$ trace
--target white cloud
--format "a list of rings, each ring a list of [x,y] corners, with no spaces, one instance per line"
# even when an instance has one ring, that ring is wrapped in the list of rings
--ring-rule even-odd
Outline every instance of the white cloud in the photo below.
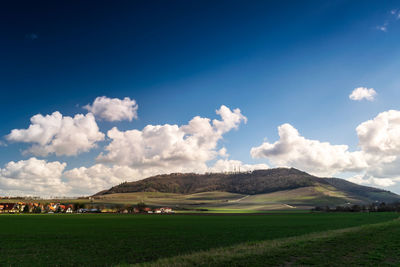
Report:
[[[398,156],[386,156],[388,157],[371,156],[369,160],[369,166],[367,170],[367,173],[372,176],[379,178],[390,178],[397,181],[400,176],[399,174],[400,168],[400,157]]]
[[[290,166],[304,170],[316,175],[332,175],[339,172],[350,171],[356,171],[364,169],[368,166],[365,160],[362,152],[348,152],[348,145],[333,145],[327,142],[321,142],[317,140],[309,140],[300,135],[298,131],[294,127],[289,124],[284,124],[278,127],[280,139],[274,143],[265,142],[258,147],[252,147],[251,152],[252,158],[268,158],[274,165],[281,166]]]
[[[241,114],[241,113],[240,109],[234,109],[233,112],[227,107],[224,105],[222,105],[219,110],[216,110],[216,114],[220,115],[222,119],[222,120],[213,119],[213,125],[216,131],[221,134],[225,133],[233,129],[237,129],[241,122],[247,123],[247,118]]]
[[[396,155],[400,155],[400,111],[394,110],[390,110],[381,113],[377,115],[374,119],[367,121],[359,125],[356,129],[359,140],[359,144],[363,150],[369,153],[387,156]]]
[[[148,125],[142,130],[135,130],[121,131],[114,127],[106,134],[112,141],[105,149],[107,153],[101,153],[96,160],[103,162],[124,166],[129,166],[133,168],[142,170],[151,169],[158,173],[179,172],[203,172],[207,170],[206,162],[215,158],[218,154],[217,146],[218,141],[222,139],[224,133],[237,128],[241,122],[246,122],[247,119],[241,113],[239,109],[231,110],[225,106],[216,111],[222,118],[222,120],[212,120],[196,116],[186,125],[181,126],[165,124],[166,125]]]
[[[288,124],[284,124],[278,128],[280,139],[274,143],[265,142],[259,146],[251,149],[251,155],[255,158],[267,158],[272,163],[277,166],[281,165],[295,167],[317,175],[331,175],[343,172],[363,172],[364,174],[355,176],[348,180],[360,183],[381,186],[391,186],[400,181],[400,111],[394,110],[390,110],[381,113],[371,120],[366,121],[360,124],[356,129],[357,134],[359,141],[359,150],[352,152],[349,151],[347,145],[332,145],[326,142],[321,142],[317,140],[310,140],[302,137],[294,127]]]
[[[359,175],[356,175],[352,177],[345,179],[347,180],[354,183],[359,184],[370,184],[370,181],[369,180],[364,178],[366,176],[362,174],[357,174]]]
[[[144,178],[143,174],[138,171],[126,166],[114,166],[110,167],[102,164],[96,164],[88,168],[86,167],[75,168],[71,170],[65,172],[63,175],[67,181],[68,186],[71,188],[71,195],[90,195],[119,184],[126,181],[133,181],[138,180]]]
[[[368,185],[372,186],[387,187],[394,185],[395,183],[392,179],[386,178],[375,178],[371,176],[362,174],[360,175],[356,175],[352,177],[347,179],[349,181],[354,183]]]
[[[38,196],[45,197],[68,196],[90,195],[119,184],[125,181],[132,181],[139,180],[159,173],[143,172],[124,166],[114,166],[110,167],[102,164],[96,164],[88,168],[84,167],[76,168],[66,171],[65,170],[67,164],[56,161],[50,162],[32,157],[31,159],[7,163],[3,169],[0,169],[0,195],[15,196]]]
[[[40,114],[36,115],[31,118],[31,124],[28,129],[13,129],[10,134],[6,136],[7,141],[32,143],[33,145],[27,150],[25,152],[40,156],[45,156],[54,153],[58,156],[63,155],[71,156],[82,152],[86,152],[96,146],[96,142],[104,140],[104,134],[100,132],[94,118],[93,114],[89,113],[85,115],[78,114],[73,117],[64,116],[57,111],[49,115],[44,116]]]
[[[0,169],[0,194],[3,195],[19,196],[23,195],[42,196],[50,196],[61,195],[68,191],[67,187],[61,180],[62,173],[66,166],[66,163],[54,162],[48,162],[44,160],[39,160],[33,157],[27,160],[23,160],[16,162],[12,161],[6,164],[4,168]]]
[[[367,170],[370,175],[381,178],[392,178],[395,182],[398,176],[399,178],[400,168],[400,111],[394,110],[389,110],[379,114],[373,119],[360,124],[356,129],[359,140],[359,145],[368,157],[369,168]]]
[[[94,101],[92,105],[87,104],[84,108],[93,113],[97,117],[101,118],[107,121],[118,121],[127,120],[132,121],[133,118],[137,119],[137,114],[138,106],[135,100],[128,97],[126,97],[122,100],[117,98],[110,98],[103,96],[101,97],[97,97]]]
[[[359,87],[357,88],[355,88],[349,96],[349,97],[351,100],[360,101],[364,99],[368,100],[369,101],[373,101],[377,93],[376,92],[373,88]]]
[[[372,179],[372,184],[383,187],[388,187],[396,184],[392,179],[386,178],[369,178]]]

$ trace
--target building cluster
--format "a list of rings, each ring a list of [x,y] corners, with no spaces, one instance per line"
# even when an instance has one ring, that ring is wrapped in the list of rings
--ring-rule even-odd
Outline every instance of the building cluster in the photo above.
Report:
[[[0,203],[0,213],[136,213],[155,214],[174,213],[172,208],[165,207],[159,208],[152,208],[145,206],[140,205],[136,206],[132,205],[132,206],[125,207],[110,205],[105,206],[101,207],[94,207],[86,208],[82,205],[76,204],[46,203],[47,204],[39,203],[30,203],[18,202],[16,203]]]
[[[143,208],[139,207],[135,207],[132,209],[130,208],[126,209],[122,209],[117,212],[122,213],[133,213],[140,214],[138,213],[153,214],[165,214],[169,213],[170,214],[174,213],[173,209],[168,207],[156,208],[145,207]]]
[[[16,203],[0,203],[0,213],[73,213],[74,209],[74,205],[70,204],[50,203],[45,204],[41,203],[32,203],[18,202]]]
[[[149,208],[145,208],[146,212],[150,214],[153,213],[159,214],[162,213],[173,213],[175,212],[171,209],[173,208],[164,207],[162,208],[151,209]]]

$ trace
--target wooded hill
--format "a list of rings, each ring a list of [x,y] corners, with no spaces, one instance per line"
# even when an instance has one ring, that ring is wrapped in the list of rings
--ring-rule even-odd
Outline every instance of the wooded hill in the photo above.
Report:
[[[97,193],[95,196],[120,193],[147,192],[154,192],[184,194],[218,191],[248,195],[264,194],[281,191],[308,187],[319,187],[328,188],[333,191],[341,193],[347,197],[358,200],[365,203],[372,202],[391,202],[400,201],[400,196],[388,191],[370,187],[358,185],[339,178],[321,178],[293,168],[274,168],[276,169],[256,170],[252,172],[240,173],[210,173],[206,174],[184,173],[178,173],[159,175],[138,181],[134,182],[127,182]]]

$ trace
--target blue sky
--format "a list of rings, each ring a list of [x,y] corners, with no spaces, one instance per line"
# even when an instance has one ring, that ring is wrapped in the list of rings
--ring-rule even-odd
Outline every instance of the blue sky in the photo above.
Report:
[[[360,149],[356,127],[386,111],[398,109],[400,77],[399,43],[400,21],[398,17],[400,5],[394,1],[141,1],[103,1],[76,3],[61,1],[35,2],[5,3],[0,11],[1,28],[0,101],[2,147],[0,145],[0,165],[5,173],[10,161],[28,160],[32,157],[49,162],[66,162],[65,171],[82,166],[89,168],[97,163],[96,158],[110,142],[108,138],[97,142],[97,147],[75,155],[56,155],[52,153],[42,156],[23,153],[31,144],[10,141],[5,137],[14,129],[27,129],[30,124],[29,119],[36,114],[46,115],[58,111],[65,116],[88,113],[82,106],[90,104],[99,96],[122,99],[127,96],[138,104],[137,119],[110,122],[96,118],[100,131],[105,134],[114,126],[121,130],[142,129],[147,125],[186,124],[195,116],[218,119],[215,111],[224,105],[231,109],[239,108],[248,121],[225,133],[214,150],[225,147],[231,160],[238,160],[246,164],[291,165],[298,167],[305,164],[276,164],[268,157],[251,157],[251,148],[260,146],[264,141],[272,144],[279,139],[277,127],[288,122],[306,139],[327,142],[333,145],[348,145],[350,153]],[[363,174],[361,182],[377,186],[383,185],[370,179],[392,179],[393,183],[385,188],[399,192],[395,175],[377,177],[364,169],[353,172],[344,168],[334,174],[345,178]],[[352,101],[348,95],[357,87],[373,88],[378,93],[373,100]],[[220,158],[215,157],[206,163],[211,164]]]

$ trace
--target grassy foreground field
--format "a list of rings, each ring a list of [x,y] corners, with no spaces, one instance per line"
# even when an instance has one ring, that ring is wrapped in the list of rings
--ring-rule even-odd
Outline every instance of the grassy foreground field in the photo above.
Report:
[[[279,239],[246,243],[228,247],[213,249],[207,251],[169,258],[161,259],[157,261],[149,263],[143,263],[129,266],[247,266],[324,266],[400,266],[400,220],[381,223],[315,233],[294,237]]]
[[[249,242],[253,243],[299,236],[312,233],[321,233],[325,231],[377,223],[386,222],[398,217],[397,213],[309,213],[279,214],[265,215],[205,215],[201,216],[185,215],[128,215],[106,214],[58,215],[0,215],[0,266],[111,266],[119,264],[128,264],[150,262],[158,259],[193,253],[238,245]],[[267,254],[262,253],[257,256],[236,254],[240,257],[233,262],[244,264],[256,257],[255,263],[264,261]],[[301,254],[313,249],[307,247],[308,241],[300,246],[293,246],[295,252]],[[280,258],[279,250],[274,250],[276,261]],[[368,233],[371,238],[377,235],[372,230]],[[231,263],[232,259],[224,259],[228,261],[220,264]],[[352,247],[351,242],[348,247]]]

